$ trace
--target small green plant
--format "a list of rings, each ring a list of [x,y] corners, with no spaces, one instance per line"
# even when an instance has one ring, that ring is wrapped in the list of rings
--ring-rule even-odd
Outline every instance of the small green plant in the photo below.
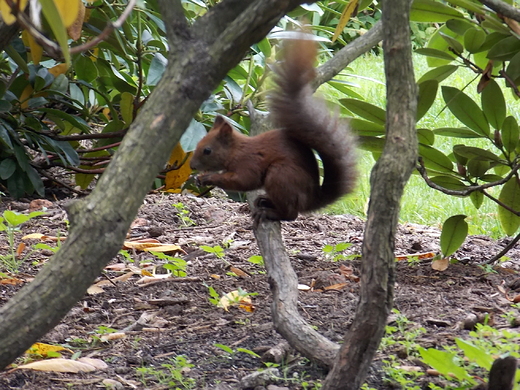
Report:
[[[335,245],[326,245],[321,249],[324,253],[327,260],[337,262],[335,261],[348,260],[352,260],[359,255],[346,255],[343,253],[347,249],[352,246],[352,244],[343,242]]]
[[[179,390],[184,389],[194,389],[196,385],[195,379],[191,378],[186,378],[185,374],[189,372],[194,365],[189,362],[186,357],[182,355],[178,355],[170,360],[170,363],[161,364],[161,368],[149,367],[143,367],[137,368],[136,372],[141,379],[142,384],[148,388],[150,381],[158,382],[161,385],[165,386],[169,389]]]
[[[250,262],[250,263],[264,267],[265,266],[263,257],[259,255],[254,255],[250,257],[249,256],[248,262]]]
[[[171,256],[161,252],[156,252],[150,251],[151,254],[157,257],[162,260],[166,260],[167,264],[166,262],[162,267],[170,271],[177,277],[184,277],[188,274],[185,272],[187,265],[186,261],[180,258]]]
[[[420,376],[424,375],[424,373],[420,371],[406,371],[401,368],[398,363],[395,355],[390,355],[388,359],[383,360],[384,367],[383,369],[385,373],[386,381],[390,382],[393,385],[398,384],[400,389],[415,390],[419,390],[422,388],[418,385],[413,385]]]
[[[426,333],[426,329],[422,327],[417,326],[398,310],[394,308],[392,311],[395,315],[395,319],[396,326],[387,325],[385,329],[386,335],[381,342],[381,348],[384,349],[397,344],[403,347],[407,356],[416,354],[419,347],[417,340],[420,335]]]
[[[257,358],[260,358],[260,355],[256,354],[255,352],[248,349],[242,348],[238,348],[234,349],[230,347],[223,344],[216,343],[214,346],[221,349],[228,354],[229,359],[232,359],[236,354],[240,352],[248,354]]]
[[[195,223],[189,216],[190,212],[182,202],[178,202],[171,205],[177,210],[177,215],[180,219],[184,226],[191,226],[195,225]]]
[[[199,248],[206,252],[214,254],[218,259],[223,259],[225,255],[224,249],[219,245],[214,246],[212,246],[203,245]]]
[[[123,249],[119,251],[119,253],[127,262],[132,263],[134,262],[134,259],[133,259],[128,251],[129,250],[123,250]]]
[[[205,286],[209,289],[208,290],[210,296],[209,299],[210,303],[211,303],[216,306],[219,306],[220,302],[220,296],[216,290],[211,286]]]
[[[9,253],[6,255],[0,255],[0,265],[3,269],[14,273],[18,272],[20,266],[30,254],[21,259],[19,259],[16,252],[15,239],[15,233],[20,231],[20,226],[31,219],[46,213],[40,211],[34,212],[27,215],[14,212],[10,210],[5,210],[0,218],[0,232],[4,231],[6,232],[9,246]]]

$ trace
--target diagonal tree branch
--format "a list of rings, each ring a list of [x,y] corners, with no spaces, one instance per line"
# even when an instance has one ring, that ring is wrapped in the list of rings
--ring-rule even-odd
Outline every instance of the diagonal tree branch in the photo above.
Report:
[[[520,22],[520,10],[517,8],[501,0],[479,0],[480,2],[496,12],[501,14],[506,17],[513,19]]]

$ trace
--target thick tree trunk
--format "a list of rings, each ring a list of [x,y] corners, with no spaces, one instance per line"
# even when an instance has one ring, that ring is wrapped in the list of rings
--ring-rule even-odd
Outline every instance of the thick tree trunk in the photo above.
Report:
[[[239,62],[250,45],[262,39],[285,13],[299,4],[301,0],[224,0],[212,9],[191,28],[187,25],[180,1],[160,0],[171,48],[169,62],[163,78],[125,137],[116,155],[90,196],[71,205],[69,209],[71,228],[68,238],[60,250],[39,273],[33,282],[21,289],[0,311],[0,368],[5,367],[59,322],[76,302],[80,299],[103,268],[119,250],[129,227],[154,177],[162,166],[198,108],[229,70]]]
[[[415,165],[417,157],[417,141],[415,129],[416,107],[417,96],[412,63],[409,24],[410,0],[384,0],[382,14],[384,37],[385,72],[387,83],[387,109],[386,124],[387,132],[385,148],[371,174],[371,195],[362,249],[362,265],[360,299],[352,325],[336,358],[335,363],[324,384],[323,389],[353,390],[359,388],[365,379],[368,369],[384,333],[387,318],[393,303],[394,279],[394,242],[399,213],[399,206],[404,187]]]

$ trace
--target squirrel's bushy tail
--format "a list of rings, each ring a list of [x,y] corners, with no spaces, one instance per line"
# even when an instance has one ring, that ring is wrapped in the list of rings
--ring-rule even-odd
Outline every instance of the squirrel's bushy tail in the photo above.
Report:
[[[275,126],[279,127],[285,130],[289,136],[294,138],[318,153],[323,163],[324,175],[319,202],[313,209],[317,209],[333,202],[343,195],[353,190],[356,180],[356,154],[355,147],[356,143],[347,123],[340,121],[337,115],[331,115],[323,100],[313,97],[313,90],[311,83],[314,79],[316,74],[314,66],[317,52],[317,43],[310,39],[305,39],[302,33],[302,37],[294,40],[286,40],[284,44],[284,61],[276,67],[276,82],[278,86],[271,98],[271,112]]]

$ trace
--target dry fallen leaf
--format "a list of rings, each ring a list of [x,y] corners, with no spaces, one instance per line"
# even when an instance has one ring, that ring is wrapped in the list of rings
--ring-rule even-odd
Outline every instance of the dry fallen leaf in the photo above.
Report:
[[[243,278],[247,278],[251,276],[250,275],[244,271],[236,267],[232,266],[230,267],[230,271],[234,273],[238,276]]]
[[[73,360],[61,358],[57,358],[55,359],[51,359],[34,362],[18,366],[18,369],[31,369],[40,371],[61,372],[75,373],[82,372],[90,372],[109,367],[101,359],[81,358],[77,360]]]
[[[432,269],[439,271],[443,271],[447,269],[449,265],[449,259],[447,258],[443,258],[445,259],[434,260],[432,263]]]
[[[54,204],[48,200],[44,199],[35,199],[30,202],[29,207],[29,212],[31,212],[43,209],[44,207],[47,208],[51,208]]]

